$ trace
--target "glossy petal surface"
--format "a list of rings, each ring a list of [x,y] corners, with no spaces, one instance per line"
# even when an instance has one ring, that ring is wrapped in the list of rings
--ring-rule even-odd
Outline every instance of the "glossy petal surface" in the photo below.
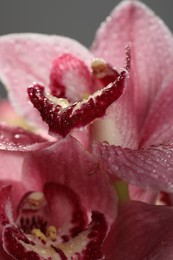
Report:
[[[11,127],[4,124],[1,124],[0,127],[0,150],[17,151],[19,152],[37,150],[37,149],[46,147],[48,144],[48,140],[45,139],[40,136],[28,131],[24,130],[23,128],[17,127]]]
[[[106,260],[114,260],[112,259],[122,260],[126,259],[133,260],[164,260],[162,259],[170,260],[172,259],[173,249],[173,226],[172,221],[173,213],[173,209],[165,206],[161,206],[149,205],[143,203],[137,202],[129,202],[119,206],[119,214],[117,219],[115,223],[109,236],[105,242],[105,246]]]

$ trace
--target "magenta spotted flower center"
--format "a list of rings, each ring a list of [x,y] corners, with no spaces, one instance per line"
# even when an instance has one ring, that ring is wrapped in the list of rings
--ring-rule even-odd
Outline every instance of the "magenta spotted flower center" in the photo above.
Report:
[[[107,230],[107,225],[103,214],[95,211],[89,216],[82,206],[77,194],[65,185],[47,183],[44,188],[44,192],[30,192],[24,195],[18,207],[17,213],[17,217],[14,223],[6,223],[3,231],[4,243],[4,247],[8,253],[17,259],[30,259],[31,256],[34,259],[71,259],[79,256],[83,259],[99,259],[103,256],[100,250]],[[58,212],[57,207],[61,213],[61,217],[54,213],[54,206]],[[62,215],[62,207],[64,211]]]

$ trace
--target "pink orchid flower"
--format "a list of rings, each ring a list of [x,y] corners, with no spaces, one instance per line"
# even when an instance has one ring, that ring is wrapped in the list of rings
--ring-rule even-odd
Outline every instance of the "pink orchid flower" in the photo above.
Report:
[[[40,259],[45,260],[52,259],[103,259],[102,245],[105,237],[117,215],[117,197],[114,188],[110,185],[108,177],[105,174],[99,167],[97,159],[89,153],[71,136],[56,143],[50,144],[47,148],[27,153],[22,163],[22,172],[20,164],[14,166],[15,180],[9,179],[7,173],[5,178],[0,180],[0,232],[2,235],[2,244],[4,249],[0,248],[0,259],[34,259],[32,260]]]
[[[67,137],[54,144],[33,133],[23,132],[24,140],[20,139],[16,142],[16,129],[6,131],[6,126],[1,127],[2,134],[1,165],[7,165],[11,158],[17,166],[17,178],[11,178],[11,165],[2,170],[2,184],[10,183],[15,187],[20,186],[22,191],[15,195],[14,204],[14,217],[11,212],[10,188],[6,187],[1,190],[1,209],[3,213],[1,218],[3,247],[7,253],[17,259],[26,258],[44,259],[45,245],[54,249],[52,259],[61,259],[69,259],[74,256],[83,259],[117,259],[166,259],[171,260],[172,254],[172,207],[149,205],[139,202],[129,202],[118,205],[118,216],[116,220],[117,207],[116,196],[103,171],[107,173],[111,180],[117,180],[117,176],[129,183],[159,191],[172,192],[173,179],[172,146],[172,93],[173,39],[171,34],[162,22],[147,8],[142,4],[136,1],[124,1],[112,13],[110,17],[99,30],[90,52],[73,40],[64,37],[29,34],[2,36],[0,40],[0,75],[8,90],[9,96],[20,113],[30,122],[36,126],[47,130],[47,125],[40,120],[40,113],[42,118],[48,125],[50,134],[65,136],[70,132],[88,149],[92,150],[95,157],[87,152],[71,137]],[[56,243],[52,242],[50,235],[38,225],[34,226],[34,232],[31,226],[27,232],[22,219],[26,217],[29,209],[29,224],[35,215],[45,216],[48,225],[70,232],[70,224],[67,217],[60,216],[63,212],[62,208],[67,202],[67,211],[73,213],[79,206],[82,220],[88,219],[75,236],[68,233],[68,240],[66,245],[60,232],[60,242]],[[92,232],[95,227],[95,223],[92,212],[97,212],[102,218],[102,222],[98,221],[99,231],[96,240],[96,255],[88,255],[88,248],[93,248]],[[84,174],[89,166],[84,154],[97,161],[98,168],[92,176],[93,181]],[[76,241],[84,231],[89,235],[85,239],[84,248],[80,246],[79,250],[73,251],[74,255],[70,255],[65,245],[76,248]],[[35,192],[40,192],[47,204],[38,206],[33,214],[30,202],[30,194],[35,203]],[[124,47],[131,42],[131,69],[129,74],[129,51],[125,56]],[[63,205],[54,202],[59,197],[64,201]],[[75,206],[67,194],[77,199]],[[50,214],[44,214],[50,204]],[[62,219],[68,222],[67,227],[62,223]],[[61,191],[61,185],[65,185],[63,195]],[[83,125],[84,129],[72,130]],[[94,191],[89,195],[88,186]],[[46,257],[50,256],[52,251],[48,250]],[[98,197],[103,201],[103,205],[98,202]],[[36,109],[28,102],[29,98]],[[101,143],[93,145],[94,140]],[[95,195],[95,187],[99,190]],[[16,248],[22,249],[17,252]]]
[[[171,34],[163,23],[149,10],[142,4],[136,1],[124,1],[112,13],[109,19],[104,23],[96,34],[96,38],[90,52],[78,43],[73,40],[64,37],[29,34],[2,36],[0,40],[0,75],[8,90],[9,96],[16,108],[25,118],[39,127],[47,129],[47,125],[40,118],[39,111],[43,119],[47,124],[51,133],[64,136],[70,132],[86,146],[90,147],[93,141],[108,141],[110,145],[101,144],[94,147],[94,152],[101,160],[113,177],[117,176],[133,184],[158,190],[172,191],[172,132],[171,93],[172,89],[173,39]],[[124,49],[130,41],[131,45],[131,72],[126,89],[123,91],[127,75],[128,64],[124,66],[125,56]],[[74,128],[85,126],[101,115],[102,117],[83,129],[70,131]],[[35,107],[38,111],[29,103],[29,98]],[[27,86],[31,86],[28,90],[29,97],[26,90]],[[94,57],[100,59],[93,62]],[[33,86],[33,81],[38,82]],[[114,96],[111,101],[112,92]],[[114,66],[118,68],[118,73]],[[106,116],[103,116],[106,111]]]

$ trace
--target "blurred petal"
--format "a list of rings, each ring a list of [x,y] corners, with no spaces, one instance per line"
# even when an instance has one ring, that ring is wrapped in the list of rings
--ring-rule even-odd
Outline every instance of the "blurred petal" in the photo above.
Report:
[[[126,259],[131,260],[145,260],[143,259],[152,260],[172,260],[173,250],[173,226],[172,222],[173,214],[173,209],[169,207],[164,206],[160,206],[150,205],[138,202],[128,202],[119,206],[119,212],[117,220],[113,226],[111,231],[105,242],[104,251],[106,256],[106,260],[110,260],[115,259],[122,260]]]
[[[99,144],[94,146],[94,154],[98,157],[111,178],[115,178],[117,176],[126,181],[132,184],[145,188],[149,188],[157,190],[161,190],[171,192],[173,192],[173,140],[170,140],[169,142],[159,145],[152,146],[148,148],[139,150],[134,150],[117,146],[110,146],[106,144]]]
[[[134,200],[147,203],[150,204],[155,204],[158,197],[158,192],[154,191],[150,189],[143,189],[136,186],[132,185],[129,184],[128,189],[129,189],[130,199],[133,200]]]
[[[145,147],[149,146],[153,144],[159,144],[173,138],[173,84],[173,78],[171,77],[171,78],[166,80],[163,85],[161,89],[157,95],[150,110],[142,132],[141,142],[140,143],[140,147]]]
[[[46,182],[52,182],[66,185],[78,194],[84,208],[89,211],[98,211],[104,214],[106,218],[106,220],[111,222],[115,218],[117,213],[116,208],[117,201],[116,194],[107,177],[101,170],[99,167],[98,160],[89,153],[73,138],[69,136],[69,137],[62,140],[48,148],[38,151],[26,156],[26,159],[24,164],[23,181],[28,188],[32,184],[32,189],[39,191]]]
[[[87,65],[90,64],[91,58],[91,54],[81,45],[75,41],[68,38],[57,36],[50,36],[38,34],[14,34],[0,37],[0,77],[2,81],[8,89],[9,96],[19,113],[27,119],[36,124],[36,126],[45,126],[38,115],[37,111],[29,104],[26,92],[26,88],[30,85],[35,81],[39,82],[47,86],[49,82],[49,76],[52,63],[57,57],[63,53],[70,53],[80,58],[85,61]]]
[[[14,258],[9,255],[7,255],[7,254],[4,250],[2,246],[2,244],[0,244],[0,259],[3,260],[14,260]]]
[[[1,182],[2,180],[21,181],[22,168],[24,153],[20,152],[6,151],[1,151],[0,149],[0,166],[1,164],[0,171],[0,178]]]
[[[131,91],[130,100],[135,95],[136,110],[139,113],[140,127],[142,127],[141,123],[144,119],[149,108],[158,89],[161,85],[165,77],[165,75],[172,74],[173,62],[173,38],[171,33],[160,19],[149,9],[139,1],[123,1],[111,14],[106,21],[101,27],[96,35],[96,38],[93,45],[92,50],[95,55],[103,58],[115,66],[122,68],[124,48],[128,42],[132,42],[132,57],[131,86],[129,86]],[[131,116],[132,111],[129,111],[129,115]],[[124,103],[127,102],[124,96]]]
[[[12,209],[12,201],[11,186],[4,186],[4,187],[0,189],[0,225],[4,226],[5,225],[13,222]]]
[[[11,126],[18,126],[22,127],[26,129],[29,129],[29,125],[20,117],[17,114],[13,108],[8,100],[4,99],[2,100],[0,100],[0,122],[5,123],[6,123]]]

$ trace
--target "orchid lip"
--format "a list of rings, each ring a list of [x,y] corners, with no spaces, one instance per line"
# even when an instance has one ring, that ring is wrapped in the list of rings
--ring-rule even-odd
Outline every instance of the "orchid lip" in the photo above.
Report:
[[[81,212],[84,210],[80,207],[77,195],[72,190],[65,186],[50,183],[45,186],[45,194],[41,192],[31,192],[24,195],[19,205],[18,218],[15,222],[4,224],[3,233],[3,242],[5,251],[17,259],[25,259],[30,260],[32,255],[36,259],[73,259],[71,258],[78,259],[79,256],[85,259],[101,259],[102,255],[100,250],[102,243],[107,231],[107,224],[103,214],[96,211],[92,212],[92,217],[88,219],[88,223],[83,223],[83,227],[79,227],[81,223],[82,214],[86,214]],[[61,229],[58,228],[54,225],[50,225],[42,220],[42,219],[46,218],[45,206],[47,209],[48,203],[45,204],[46,197],[50,198],[53,195],[65,196],[68,201],[73,204],[72,207],[73,214],[71,221],[73,228],[69,230],[71,234],[67,240],[64,240],[64,236]],[[49,197],[50,189],[54,192]],[[42,223],[46,223],[46,226],[43,227]],[[16,250],[16,248],[20,248],[20,250]],[[29,212],[29,206],[31,209]],[[35,207],[33,211],[33,206]]]
[[[110,79],[110,83],[100,90],[98,90],[93,94],[88,97],[88,98],[78,102],[70,103],[65,99],[53,97],[45,93],[44,86],[37,83],[32,86],[28,88],[28,95],[35,108],[39,111],[43,120],[48,124],[49,128],[49,132],[52,134],[58,134],[64,138],[73,128],[78,128],[83,127],[89,124],[97,118],[102,117],[105,113],[108,107],[120,97],[123,93],[128,72],[130,65],[130,51],[129,48],[127,52],[126,64],[125,68],[119,74],[109,65],[100,60],[92,64],[93,70],[93,74],[100,80],[103,85]]]

